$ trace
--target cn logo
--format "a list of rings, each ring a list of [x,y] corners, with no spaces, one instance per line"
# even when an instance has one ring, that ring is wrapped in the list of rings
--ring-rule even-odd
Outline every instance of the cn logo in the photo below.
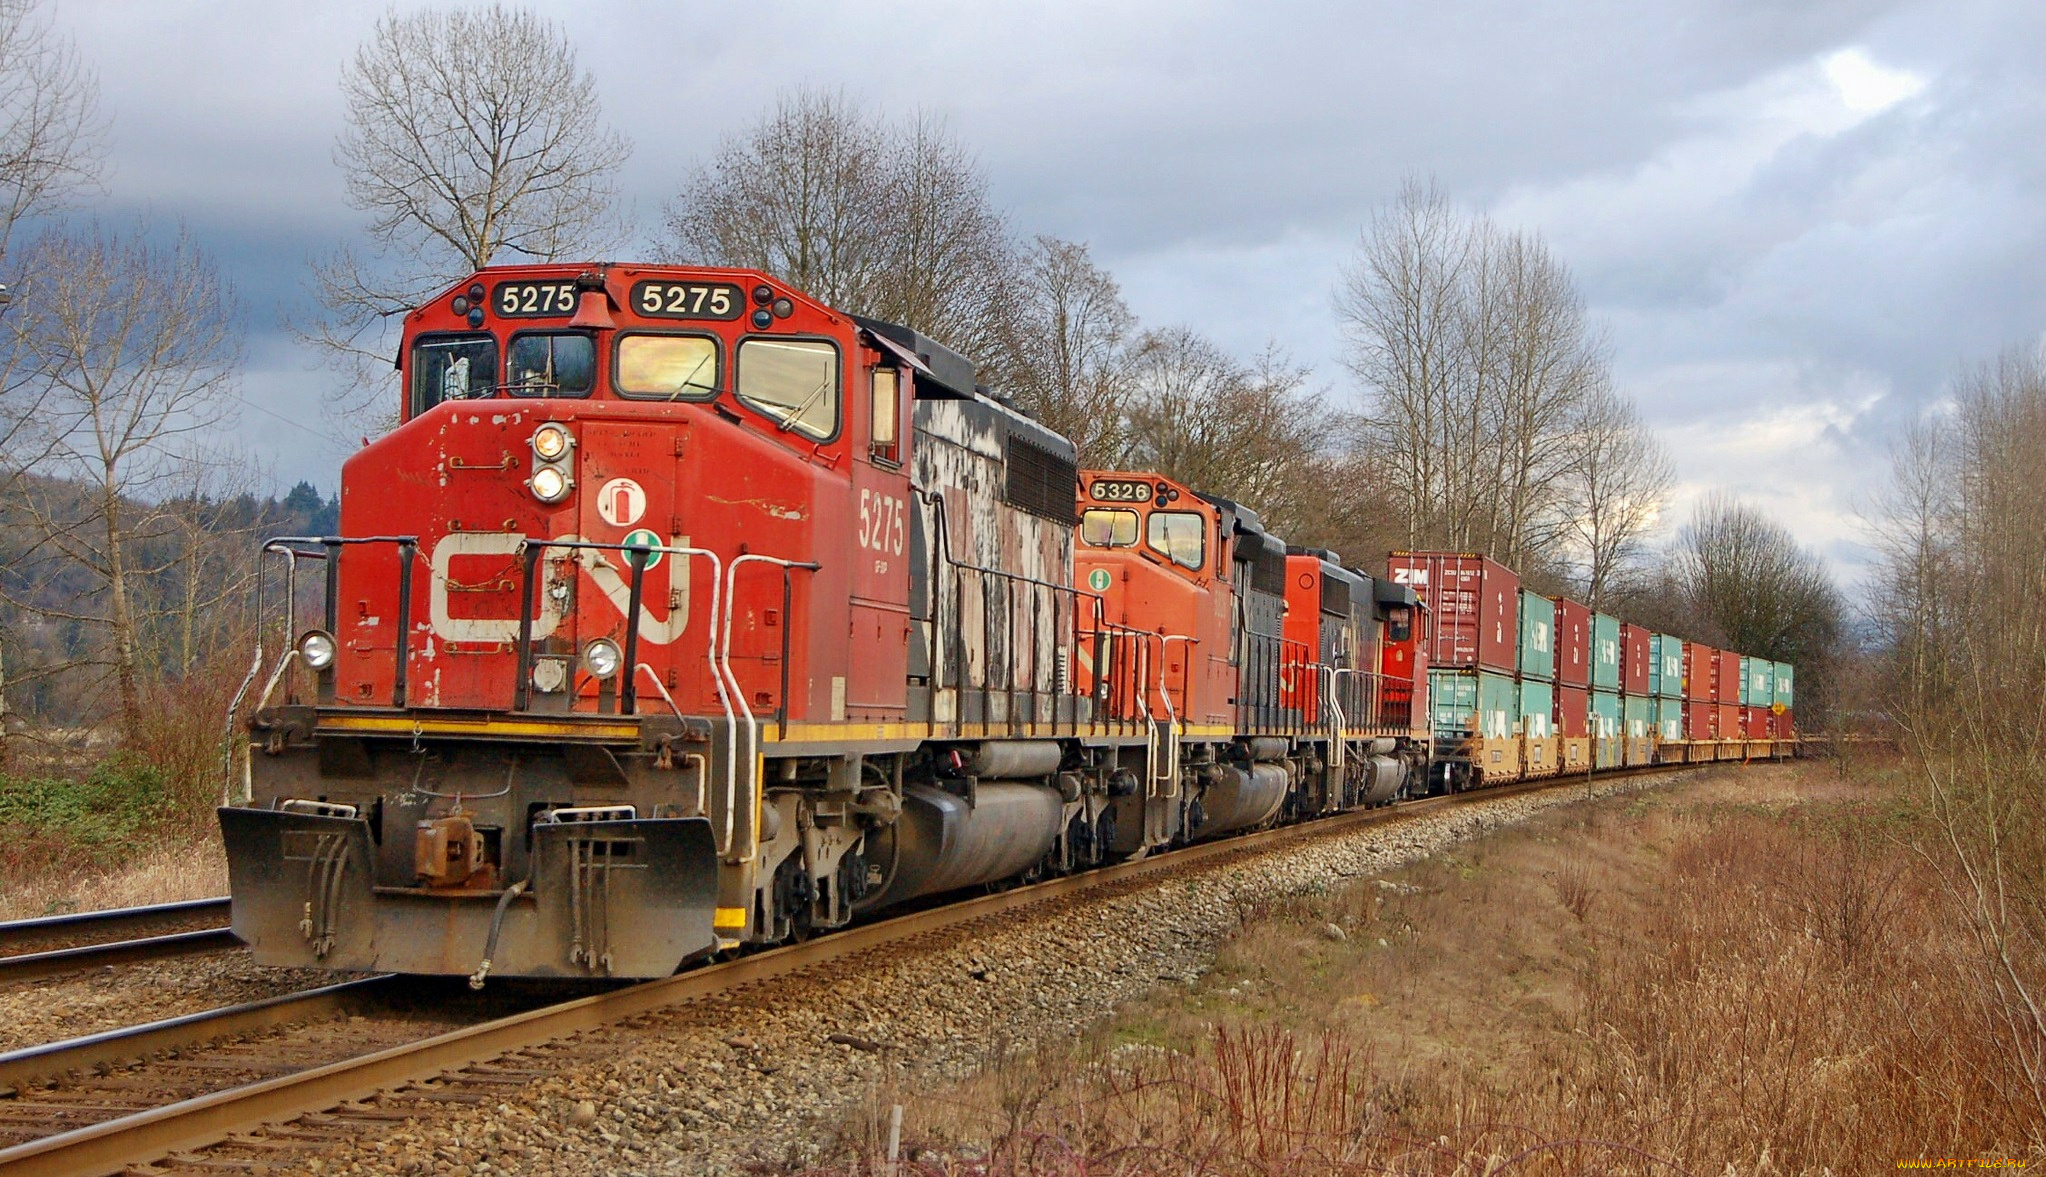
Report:
[[[638,522],[644,514],[647,506],[647,496],[640,484],[629,478],[613,478],[601,486],[597,495],[598,512],[605,522],[618,527],[629,527]]]

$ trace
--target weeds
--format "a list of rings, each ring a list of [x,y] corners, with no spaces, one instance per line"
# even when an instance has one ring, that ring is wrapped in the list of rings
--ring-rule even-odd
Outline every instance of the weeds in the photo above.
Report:
[[[905,1174],[1234,1176],[1316,1174],[1484,1175],[1849,1173],[1892,1168],[1899,1158],[1997,1155],[2046,1158],[2024,1054],[2011,1048],[2042,961],[1998,957],[1993,923],[1973,921],[1909,842],[1938,830],[1882,792],[1843,789],[1825,770],[1731,776],[1649,807],[1616,803],[1505,834],[1389,883],[1379,880],[1253,907],[1205,985],[1218,991],[1251,972],[1271,998],[1250,1008],[1162,991],[1124,1016],[1153,1047],[1110,1025],[1077,1049],[1003,1061],[1002,1069],[937,1097],[910,1096]],[[1334,944],[1320,934],[1329,922],[1374,931]],[[858,1172],[874,1172],[872,1151],[848,1147]],[[1999,1001],[1995,969],[2016,976]],[[1546,874],[1551,886],[1531,893],[1523,881]],[[1279,1025],[1264,1009],[1298,1010]]]
[[[1597,890],[1592,881],[1591,873],[1583,864],[1572,862],[1559,867],[1553,874],[1552,883],[1562,904],[1579,923],[1585,922],[1589,917],[1597,897]]]

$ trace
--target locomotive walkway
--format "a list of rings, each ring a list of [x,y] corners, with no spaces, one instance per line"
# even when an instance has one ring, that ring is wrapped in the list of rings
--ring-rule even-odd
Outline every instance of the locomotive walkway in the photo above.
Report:
[[[1237,863],[1278,848],[1455,807],[1584,784],[1585,777],[1570,777],[1431,799],[1203,844],[1122,865],[922,911],[608,993],[573,1000],[135,1113],[0,1150],[0,1175],[111,1173],[153,1161],[176,1168],[246,1167],[250,1161],[194,1151],[225,1140],[229,1149],[272,1156],[428,1114],[423,1109],[494,1102],[507,1090],[545,1074],[554,1050],[574,1051],[573,1036],[778,978],[828,975],[831,966],[876,949],[899,948],[940,937],[967,936],[1002,914],[1153,883],[1162,873]],[[1682,771],[1665,766],[1644,771],[1659,773]]]

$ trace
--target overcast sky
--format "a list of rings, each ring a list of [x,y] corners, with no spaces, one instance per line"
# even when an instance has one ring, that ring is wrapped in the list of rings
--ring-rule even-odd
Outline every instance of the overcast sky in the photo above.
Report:
[[[1769,510],[1852,579],[1861,571],[1855,512],[1877,484],[1896,425],[1933,407],[1960,364],[2036,340],[2046,321],[2045,5],[2017,0],[1526,0],[1471,2],[984,4],[967,3],[717,4],[668,1],[537,5],[562,23],[597,79],[608,118],[636,144],[623,184],[645,225],[695,164],[793,85],[836,86],[888,114],[936,113],[978,154],[1015,230],[1088,241],[1146,325],[1186,324],[1245,354],[1276,340],[1337,399],[1359,395],[1344,371],[1331,294],[1362,226],[1408,176],[1431,178],[1467,206],[1543,235],[1570,266],[1612,342],[1618,376],[1672,449],[1682,481],[1674,515],[1705,490],[1729,489]],[[55,14],[99,75],[113,143],[100,214],[188,225],[218,261],[251,311],[244,442],[276,485],[307,478],[331,491],[348,448],[317,410],[326,378],[281,326],[305,297],[307,259],[360,238],[329,149],[342,118],[336,79],[384,5],[69,0]]]

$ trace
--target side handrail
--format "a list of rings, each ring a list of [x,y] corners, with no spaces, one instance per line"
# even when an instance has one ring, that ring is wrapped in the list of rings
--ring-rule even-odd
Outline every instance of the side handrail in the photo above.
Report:
[[[1171,797],[1179,796],[1180,786],[1182,723],[1171,698],[1170,687],[1165,680],[1165,667],[1168,661],[1170,643],[1177,641],[1188,643],[1183,664],[1187,669],[1183,682],[1190,682],[1190,672],[1194,651],[1200,639],[1192,635],[1176,634],[1156,634],[1160,651],[1159,691],[1168,716],[1168,774],[1169,790],[1164,796]]]
[[[736,601],[736,579],[741,566],[748,563],[773,564],[787,570],[819,571],[821,564],[750,553],[744,553],[735,557],[725,571],[724,616],[718,643],[720,672],[727,683],[743,717],[747,735],[745,753],[750,767],[758,748],[758,721],[737,682],[731,666],[731,630]],[[734,781],[739,750],[735,738],[732,754],[728,758],[728,793],[726,815],[726,845],[720,852],[728,855],[732,849],[735,790]],[[735,860],[740,863],[753,861],[758,852],[758,822],[749,821],[750,846],[746,854]],[[789,622],[785,615],[783,621],[785,628]]]
[[[1334,727],[1331,758],[1333,768],[1340,774],[1346,766],[1347,746],[1347,715],[1340,701],[1340,682],[1343,676],[1360,674],[1360,669],[1351,667],[1324,667],[1328,672],[1327,698],[1334,717]]]

